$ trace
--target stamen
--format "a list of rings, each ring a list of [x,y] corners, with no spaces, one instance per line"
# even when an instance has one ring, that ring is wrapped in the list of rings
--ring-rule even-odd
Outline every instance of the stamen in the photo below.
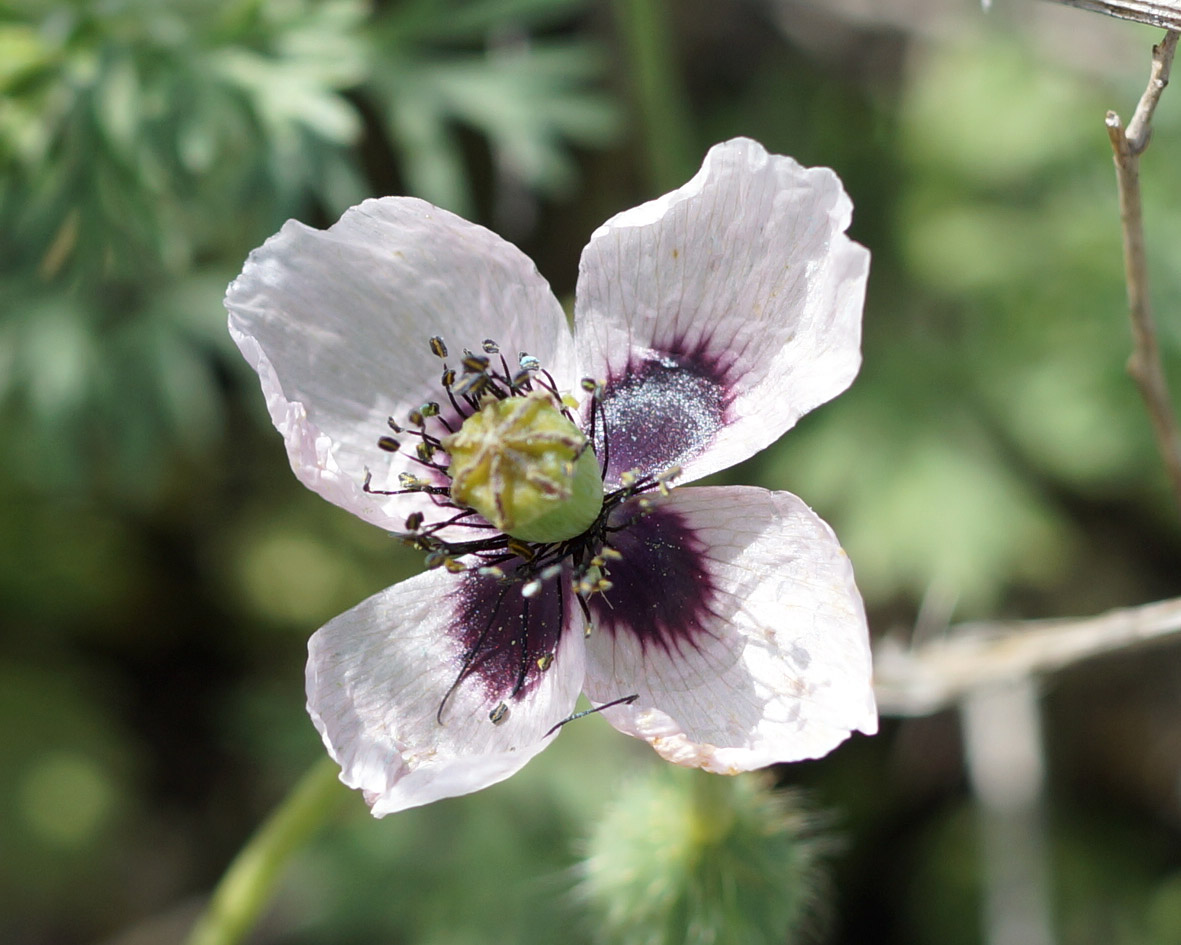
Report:
[[[401,472],[398,477],[399,483],[405,491],[423,491],[430,485],[424,480],[420,479],[412,474],[407,472]]]
[[[441,359],[447,357],[448,353],[447,348],[442,338],[438,336],[434,336],[429,339],[430,350],[433,354]]]
[[[491,339],[485,339],[482,343],[482,347],[485,353],[490,354],[496,354],[500,353],[499,345]]]
[[[518,539],[509,537],[507,543],[507,550],[512,554],[526,561],[530,561],[535,557],[536,553],[531,545]]]
[[[485,373],[490,364],[489,358],[483,356],[477,355],[465,350],[465,355],[462,361],[462,365],[465,371],[469,373]]]
[[[681,476],[682,468],[678,465],[674,465],[656,474],[656,481],[661,495],[668,496],[670,492],[670,483]]]
[[[382,436],[377,441],[377,446],[384,451],[394,453],[400,449],[400,445],[399,441],[389,436]]]
[[[478,409],[478,404],[475,398],[490,384],[487,375],[480,373],[475,374],[466,374],[455,387],[455,393],[465,398],[474,410]]]
[[[552,727],[543,737],[548,737],[570,722],[602,711],[615,706],[634,703],[639,697],[638,693],[617,699],[593,708],[575,713],[569,716]]]

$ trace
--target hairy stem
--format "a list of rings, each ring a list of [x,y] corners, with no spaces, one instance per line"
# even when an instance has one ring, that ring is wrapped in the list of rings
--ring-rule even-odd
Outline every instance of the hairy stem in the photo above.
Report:
[[[338,779],[339,766],[327,756],[309,770],[240,851],[216,887],[204,912],[191,932],[187,945],[234,945],[242,940],[252,928],[270,899],[288,861],[339,809],[349,794]]]

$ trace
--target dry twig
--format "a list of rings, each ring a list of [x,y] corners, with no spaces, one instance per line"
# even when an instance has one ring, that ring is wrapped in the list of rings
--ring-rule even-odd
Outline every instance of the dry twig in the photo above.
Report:
[[[1181,597],[1113,611],[1091,618],[972,623],[953,627],[947,634],[913,649],[888,638],[875,651],[875,688],[880,710],[884,715],[925,716],[955,705],[975,690],[1061,669],[1084,659],[1181,633]]]
[[[1148,86],[1126,130],[1114,110],[1107,113],[1106,124],[1112,145],[1118,187],[1128,298],[1134,345],[1128,368],[1139,388],[1148,410],[1157,440],[1179,507],[1181,503],[1181,440],[1161,362],[1149,298],[1139,175],[1139,158],[1150,141],[1152,115],[1167,83],[1179,33],[1171,30],[1153,50],[1153,65]]]
[[[1181,2],[1177,0],[1056,0],[1056,2],[1121,18],[1173,30],[1181,29]]]

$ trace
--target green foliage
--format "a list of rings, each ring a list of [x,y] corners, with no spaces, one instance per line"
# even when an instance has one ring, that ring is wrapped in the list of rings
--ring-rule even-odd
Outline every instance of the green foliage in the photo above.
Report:
[[[226,338],[219,299],[244,256],[286,218],[321,206],[330,217],[376,190],[365,178],[366,150],[396,153],[411,192],[470,213],[474,207],[456,130],[462,125],[485,136],[506,179],[540,193],[556,194],[574,179],[570,145],[602,146],[614,133],[617,111],[597,85],[605,66],[593,39],[533,38],[530,32],[570,18],[582,4],[571,0],[393,4],[373,10],[357,0],[182,0],[113,0],[105,3],[7,3],[0,7],[0,401],[0,418],[19,435],[6,459],[18,476],[64,488],[139,493],[161,479],[178,452],[198,456],[213,447],[225,424],[224,374],[235,373],[251,382]]]
[[[198,252],[223,243],[221,232],[232,218],[241,227],[252,209],[270,223],[277,199],[331,194],[323,183],[344,167],[345,147],[356,140],[362,125],[341,92],[363,77],[362,46],[353,34],[364,10],[355,2],[156,3],[149,0],[125,0],[119,3],[31,5],[0,26],[0,47],[15,47],[20,54],[0,75],[0,207],[8,234],[19,227],[18,256],[5,259],[37,267],[45,279],[68,273],[86,280],[139,280],[157,270],[174,273],[190,269]]]
[[[598,44],[587,38],[530,38],[524,27],[539,25],[583,6],[582,0],[486,0],[473,3],[416,1],[395,6],[377,21],[372,41],[377,63],[372,94],[385,118],[411,192],[469,217],[474,213],[473,197],[457,131],[461,126],[477,130],[487,139],[498,172],[535,190],[550,194],[566,191],[574,180],[574,167],[566,145],[600,146],[614,137],[619,124],[617,107],[606,94],[593,88],[607,65]],[[486,49],[478,41],[491,40]]]

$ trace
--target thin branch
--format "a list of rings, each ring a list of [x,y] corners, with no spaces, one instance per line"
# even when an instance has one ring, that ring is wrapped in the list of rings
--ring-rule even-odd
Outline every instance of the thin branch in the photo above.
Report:
[[[884,715],[907,716],[927,715],[958,704],[967,694],[982,687],[1006,683],[1035,674],[1050,673],[1089,658],[1181,633],[1181,597],[1113,611],[1102,615],[1076,619],[970,623],[951,628],[946,635],[912,649],[888,637],[875,649],[875,690],[880,710]]]
[[[1129,372],[1138,386],[1147,408],[1162,457],[1178,503],[1181,508],[1181,440],[1159,353],[1149,297],[1139,176],[1139,159],[1151,138],[1151,118],[1168,79],[1179,36],[1178,32],[1170,31],[1153,49],[1153,63],[1149,82],[1126,132],[1118,115],[1113,110],[1107,113],[1106,124],[1112,145],[1118,187],[1128,301],[1133,337],[1133,352],[1128,363]]]
[[[1167,29],[1181,29],[1181,4],[1176,0],[1056,0],[1056,2],[1088,10]]]

